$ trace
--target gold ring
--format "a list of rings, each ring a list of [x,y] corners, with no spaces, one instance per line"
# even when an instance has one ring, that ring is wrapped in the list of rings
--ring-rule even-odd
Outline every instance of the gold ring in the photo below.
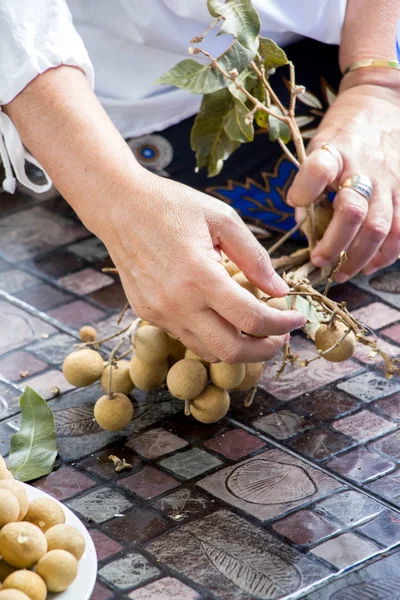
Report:
[[[346,188],[352,189],[360,195],[369,202],[371,199],[373,191],[373,185],[371,181],[368,176],[362,175],[355,175],[348,178],[339,186],[339,190]]]

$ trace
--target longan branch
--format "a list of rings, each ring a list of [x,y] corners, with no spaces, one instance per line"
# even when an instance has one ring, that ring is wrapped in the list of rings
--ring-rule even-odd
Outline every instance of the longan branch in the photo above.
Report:
[[[265,72],[259,69],[254,59],[250,64],[253,69],[261,81],[264,87],[265,88],[275,104],[277,105],[284,116],[288,115],[288,112],[279,98],[273,89],[267,78],[265,76]]]
[[[295,157],[284,142],[279,138],[278,137],[278,142],[280,146],[286,155],[293,164],[298,168],[300,167],[300,164],[296,157]]]

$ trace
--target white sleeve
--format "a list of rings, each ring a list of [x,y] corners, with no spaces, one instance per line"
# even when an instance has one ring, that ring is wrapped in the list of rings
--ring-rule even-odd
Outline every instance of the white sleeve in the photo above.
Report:
[[[51,185],[50,181],[44,186],[38,186],[31,183],[26,176],[24,166],[25,160],[38,164],[23,147],[12,121],[1,110],[1,105],[6,104],[14,98],[38,75],[49,69],[62,65],[76,66],[83,70],[91,85],[94,86],[94,77],[92,65],[81,38],[73,26],[71,14],[65,0],[0,0],[0,157],[6,172],[6,178],[2,185],[6,191],[14,192],[16,184],[14,174],[20,182],[37,191],[46,191]]]

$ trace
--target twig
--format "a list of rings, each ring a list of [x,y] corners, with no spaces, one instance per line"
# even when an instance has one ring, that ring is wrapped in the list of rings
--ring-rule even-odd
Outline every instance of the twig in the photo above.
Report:
[[[328,279],[324,290],[323,295],[326,296],[331,286],[335,281],[337,274],[344,263],[345,263],[347,259],[347,255],[345,251],[342,251],[337,265],[333,271]]]
[[[130,305],[129,301],[127,301],[124,307],[121,312],[120,316],[119,316],[117,321],[117,325],[119,325],[123,319],[126,313],[130,306]]]
[[[112,273],[119,274],[119,272],[117,268],[115,267],[104,267],[103,269],[102,267],[102,272],[105,273]]]
[[[186,400],[185,403],[184,412],[186,416],[190,416],[191,415],[190,400]]]
[[[222,18],[223,17],[218,17],[210,24],[204,32],[204,33],[198,36],[193,37],[190,41],[191,44],[194,44],[201,43],[207,35],[218,23]]]
[[[254,60],[250,64],[253,69],[262,82],[263,86],[268,92],[273,101],[279,108],[283,116],[287,116],[288,112],[273,89],[269,82],[265,76],[265,72],[262,72],[258,67]]]
[[[128,331],[131,326],[131,325],[128,326],[120,330],[115,333],[100,340],[96,340],[92,342],[86,342],[82,344],[77,344],[81,347],[94,346],[99,346],[104,343],[116,338]]]
[[[296,93],[295,82],[295,73],[294,64],[291,62],[289,62],[290,76],[290,84],[291,88],[290,93],[290,97],[289,116],[292,118],[296,117],[295,116]]]
[[[254,399],[257,391],[257,385],[256,385],[252,388],[251,388],[245,397],[244,402],[244,407],[246,408],[250,407],[253,402]]]
[[[303,366],[307,366],[312,362],[313,362],[326,355],[337,348],[344,340],[347,336],[352,330],[352,329],[353,328],[349,327],[340,339],[335,342],[332,346],[327,349],[323,351],[322,350],[318,350],[318,355],[310,359],[306,359],[301,362],[300,365]]]
[[[300,165],[300,164],[296,157],[295,157],[284,142],[279,138],[278,137],[278,142],[284,152],[287,156],[291,162],[295,164],[298,169]]]
[[[302,225],[304,224],[307,219],[307,217],[306,216],[303,220],[298,223],[289,231],[285,234],[274,244],[268,249],[268,252],[269,256],[270,256],[284,244],[295,232],[299,230]]]
[[[115,358],[115,356],[119,349],[123,344],[125,341],[125,339],[121,339],[115,347],[111,352],[109,356],[108,362],[109,368],[110,366],[109,373],[108,392],[108,396],[109,398],[113,398],[114,394],[112,391],[112,375],[113,365]]]

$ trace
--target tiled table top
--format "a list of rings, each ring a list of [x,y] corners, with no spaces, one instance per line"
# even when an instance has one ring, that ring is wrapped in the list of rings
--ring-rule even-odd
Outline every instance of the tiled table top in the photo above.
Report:
[[[61,199],[37,201],[19,196],[0,213],[0,408],[0,452],[8,451],[10,437],[19,423],[18,398],[27,382],[47,399],[55,414],[59,452],[56,471],[34,484],[69,505],[89,528],[99,555],[99,579],[91,600],[272,600],[303,598],[311,600],[347,600],[358,598],[394,600],[400,596],[400,378],[385,379],[381,362],[372,363],[366,352],[359,352],[347,364],[335,365],[322,360],[313,362],[308,369],[290,369],[275,383],[276,363],[269,363],[252,407],[244,410],[242,394],[234,394],[230,412],[222,422],[207,427],[183,415],[182,404],[161,390],[148,395],[133,392],[136,409],[133,423],[123,434],[103,432],[92,419],[92,406],[101,392],[97,384],[85,390],[72,390],[63,379],[60,367],[82,324],[93,323],[100,332],[112,332],[124,297],[118,278],[100,271],[109,261],[105,247],[88,233]],[[363,277],[332,289],[332,297],[346,302],[362,321],[375,330],[388,354],[400,356],[400,270],[398,265],[370,278]],[[127,460],[133,467],[117,474],[108,458],[111,453]],[[311,343],[296,335],[292,346],[306,356],[311,352]]]

